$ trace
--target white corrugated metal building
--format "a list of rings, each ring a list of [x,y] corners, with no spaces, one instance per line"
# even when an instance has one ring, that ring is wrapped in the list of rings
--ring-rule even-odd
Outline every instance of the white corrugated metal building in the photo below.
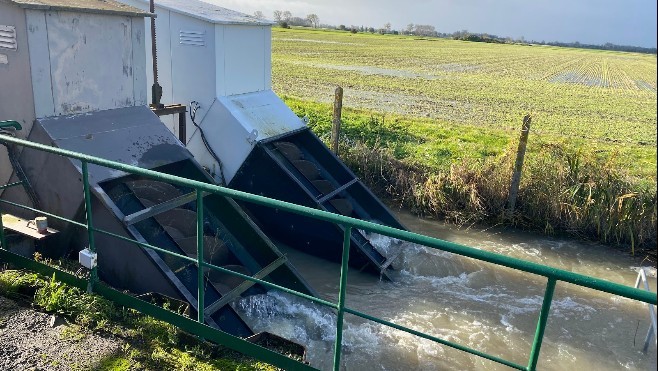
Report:
[[[223,175],[219,173],[218,165],[202,142],[197,128],[188,124],[186,144],[197,160],[212,173],[216,180],[230,181],[249,154],[257,141],[305,127],[303,122],[271,91],[271,28],[274,23],[197,0],[156,0],[157,53],[158,57],[159,83],[163,89],[162,104],[189,104],[194,101],[199,103],[196,121],[205,133],[207,141],[223,162]],[[149,9],[149,2],[145,0],[121,0],[126,3],[144,10]],[[178,126],[165,117],[163,121],[179,137]],[[146,32],[146,47],[150,50],[150,32]],[[152,85],[152,74],[148,72],[148,85]]]

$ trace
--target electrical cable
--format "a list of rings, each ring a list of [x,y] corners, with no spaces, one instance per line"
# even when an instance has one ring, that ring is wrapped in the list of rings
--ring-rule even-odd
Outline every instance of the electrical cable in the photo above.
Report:
[[[199,124],[197,124],[195,120],[197,110],[202,106],[196,101],[191,101],[190,104],[190,118],[193,124],[199,131],[202,140],[207,150],[214,159],[218,164],[219,169],[220,181],[219,180],[220,185],[226,185],[223,170],[223,165],[221,161],[218,156],[211,147],[204,133]]]

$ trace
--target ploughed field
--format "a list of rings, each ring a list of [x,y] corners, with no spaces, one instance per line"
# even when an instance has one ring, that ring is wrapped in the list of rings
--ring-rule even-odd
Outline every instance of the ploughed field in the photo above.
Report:
[[[375,124],[394,122],[392,129],[396,140],[392,145],[398,157],[441,167],[464,157],[482,158],[500,154],[516,142],[523,115],[530,113],[533,117],[529,149],[533,153],[533,142],[565,142],[612,160],[615,164],[646,180],[656,180],[656,55],[539,46],[490,44],[408,36],[360,34],[336,31],[273,28],[273,89],[298,112],[305,112],[309,105],[316,103],[331,104],[337,84],[345,89],[344,107],[361,110],[362,115],[371,115]]]

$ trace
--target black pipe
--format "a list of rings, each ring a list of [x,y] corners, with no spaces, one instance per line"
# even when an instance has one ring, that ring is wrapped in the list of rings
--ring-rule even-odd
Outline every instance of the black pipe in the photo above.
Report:
[[[162,93],[162,88],[159,84],[158,79],[157,56],[156,35],[156,30],[155,7],[154,0],[150,0],[150,12],[154,15],[151,19],[151,23],[152,59],[153,63],[152,63],[154,82],[152,86],[152,108],[163,108],[163,104],[161,103]]]

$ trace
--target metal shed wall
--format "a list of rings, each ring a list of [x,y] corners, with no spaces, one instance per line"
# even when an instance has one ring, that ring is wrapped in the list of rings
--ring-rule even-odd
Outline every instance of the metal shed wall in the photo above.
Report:
[[[270,89],[271,83],[271,26],[223,25],[216,25],[217,39],[217,96],[226,96],[256,92]]]
[[[215,68],[215,36],[214,25],[208,22],[170,11],[170,32],[171,48],[168,54],[171,61],[171,81],[173,85],[173,100],[165,103],[177,103],[189,105],[191,101],[197,101],[205,111],[210,107],[215,97],[215,83],[216,79]],[[174,132],[177,136],[178,128],[176,124]],[[192,131],[188,129],[188,138]],[[166,27],[159,30],[166,31]]]
[[[198,101],[202,107],[209,108],[214,98],[219,97],[267,90],[271,88],[271,25],[262,22],[234,21],[224,21],[206,18],[204,14],[193,15],[180,12],[161,6],[156,2],[156,18],[159,82],[163,89],[162,103],[175,103],[188,104],[192,101]],[[141,0],[121,0],[125,3],[144,10],[148,10],[148,3]],[[147,62],[151,63],[150,51],[151,39],[150,31],[146,33]],[[198,42],[192,43],[182,42],[186,34],[196,37]],[[165,122],[176,135],[178,129],[172,122]],[[147,81],[148,87],[153,84],[153,77],[148,73]],[[215,7],[211,4],[206,4],[210,12]],[[208,93],[210,85],[214,91]],[[175,93],[172,84],[176,86]]]
[[[25,10],[6,3],[0,2],[0,25],[15,27],[16,36],[16,49],[0,48],[0,120],[6,120],[11,119],[19,121],[23,127],[22,131],[16,133],[19,138],[26,138],[31,128],[35,118],[34,103],[31,84],[30,63],[30,57],[28,49],[28,42]],[[11,175],[11,166],[4,146],[0,146],[0,184],[7,184]]]
[[[30,57],[35,97],[35,111],[38,118],[126,107],[146,104],[146,85],[143,18],[100,14],[48,11],[28,11],[27,15],[30,47]]]
[[[142,16],[120,15],[113,13],[74,11],[33,9],[28,6],[22,7],[13,3],[0,2],[0,25],[15,27],[17,47],[13,49],[0,48],[0,120],[18,120],[24,129],[16,134],[24,139],[30,134],[35,118],[84,113],[146,104],[147,95],[146,86],[144,23]],[[0,184],[4,184],[11,180],[12,170],[4,147],[0,147]]]

